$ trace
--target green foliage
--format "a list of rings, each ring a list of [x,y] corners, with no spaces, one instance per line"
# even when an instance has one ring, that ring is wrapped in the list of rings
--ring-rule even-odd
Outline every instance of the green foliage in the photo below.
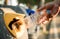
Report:
[[[32,5],[35,5],[39,3],[41,1],[39,0],[18,0],[18,3],[23,3],[28,4],[28,3]]]
[[[30,7],[36,5],[40,7],[41,1],[42,0],[18,0],[18,3],[24,3],[30,6]],[[45,0],[45,3],[53,1],[54,0]]]
[[[31,5],[36,5],[40,4],[41,0],[18,0],[19,3],[23,3],[28,4],[29,3]],[[45,0],[45,3],[53,1],[54,0]]]
[[[50,2],[55,0],[45,0],[45,3]]]

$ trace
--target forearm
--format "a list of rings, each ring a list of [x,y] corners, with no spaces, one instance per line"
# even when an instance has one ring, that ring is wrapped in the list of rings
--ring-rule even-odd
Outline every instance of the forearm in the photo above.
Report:
[[[54,6],[54,2],[50,2],[42,6],[38,9],[36,10],[39,11],[46,9],[50,9]]]

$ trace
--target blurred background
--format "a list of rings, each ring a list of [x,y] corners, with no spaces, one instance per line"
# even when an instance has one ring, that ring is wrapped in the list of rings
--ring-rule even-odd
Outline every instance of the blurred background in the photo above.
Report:
[[[28,35],[29,39],[60,39],[60,14],[58,14],[58,16],[54,19],[52,20],[48,23],[44,25],[45,24],[42,24],[37,27],[35,26],[34,28],[30,28],[30,31],[28,31]],[[8,8],[10,8],[14,10],[14,11],[18,13],[23,14],[24,14],[26,11],[28,15],[28,12],[25,10],[29,8],[30,9],[34,11],[33,14],[36,10],[36,9],[40,8],[40,7],[49,2],[55,1],[53,0],[0,0],[0,8],[5,8],[3,7]],[[1,13],[1,10],[0,12],[0,39],[13,39],[13,38],[6,28],[4,23],[3,16],[4,13]],[[31,33],[32,30],[33,33]],[[21,9],[22,8],[24,9]]]

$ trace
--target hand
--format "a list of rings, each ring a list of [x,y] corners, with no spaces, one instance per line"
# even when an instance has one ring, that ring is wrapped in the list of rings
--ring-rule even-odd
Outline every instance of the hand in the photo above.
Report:
[[[39,18],[37,19],[38,21],[37,20],[38,24],[44,23],[42,24],[44,24],[48,22],[54,18],[52,17],[56,17],[59,12],[59,8],[58,4],[56,4],[52,2],[53,3],[48,3],[44,6],[43,6],[38,9],[37,8],[38,15],[40,13],[41,14]],[[50,10],[50,12],[47,12],[47,10]],[[44,13],[41,13],[42,12]]]

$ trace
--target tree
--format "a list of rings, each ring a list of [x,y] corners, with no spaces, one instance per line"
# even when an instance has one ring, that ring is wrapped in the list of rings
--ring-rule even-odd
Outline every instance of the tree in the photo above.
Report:
[[[46,2],[44,3],[55,1],[53,0],[45,0]]]
[[[40,0],[18,0],[18,5],[20,3],[24,3],[28,5],[30,7],[36,5],[40,6]]]
[[[39,6],[38,7],[38,9],[41,5],[41,1],[43,4],[42,5],[45,3],[50,2],[54,0],[18,0],[18,4],[23,3],[27,4],[30,8],[35,5]],[[45,2],[45,1],[46,1],[47,2]]]

